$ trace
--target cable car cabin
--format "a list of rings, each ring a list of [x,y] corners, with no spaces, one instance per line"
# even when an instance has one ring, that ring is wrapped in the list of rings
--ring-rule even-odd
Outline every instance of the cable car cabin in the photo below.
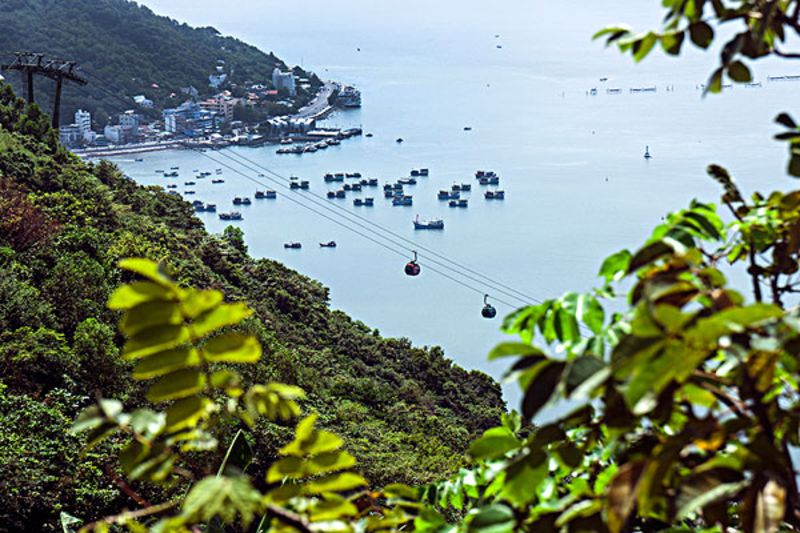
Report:
[[[413,251],[414,258],[406,264],[404,270],[406,275],[414,277],[419,275],[421,271],[421,268],[417,262],[417,251]]]
[[[484,296],[484,305],[481,312],[482,317],[488,319],[492,319],[496,317],[497,312],[494,306],[488,303],[488,294]]]

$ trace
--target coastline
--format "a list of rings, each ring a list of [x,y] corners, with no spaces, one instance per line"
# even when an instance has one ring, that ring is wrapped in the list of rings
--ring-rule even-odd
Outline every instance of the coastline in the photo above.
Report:
[[[242,142],[240,137],[238,141],[216,141],[206,138],[193,140],[189,139],[162,141],[152,141],[119,146],[76,149],[71,152],[84,160],[125,155],[134,155],[162,151],[195,147],[213,149],[219,149],[234,145],[248,145],[248,141]],[[330,104],[330,96],[336,91],[341,90],[344,84],[334,81],[326,81],[312,100],[295,114],[285,117],[290,119],[299,118],[318,120],[323,119],[330,115],[336,108]],[[264,142],[268,142],[265,138]]]

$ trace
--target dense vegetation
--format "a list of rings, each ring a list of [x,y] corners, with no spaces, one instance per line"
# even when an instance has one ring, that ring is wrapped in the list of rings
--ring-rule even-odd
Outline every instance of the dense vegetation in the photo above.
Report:
[[[755,532],[800,531],[800,492],[795,463],[800,439],[800,190],[745,196],[725,169],[710,164],[707,174],[721,186],[720,206],[697,201],[667,216],[636,251],[619,250],[601,262],[601,287],[583,294],[573,293],[513,312],[502,328],[520,340],[499,345],[489,356],[515,358],[509,372],[524,390],[520,415],[509,413],[468,446],[471,464],[437,482],[409,479],[420,465],[405,463],[402,471],[376,471],[374,449],[360,445],[358,431],[345,422],[353,407],[326,412],[358,388],[337,396],[320,374],[303,381],[304,361],[284,355],[303,345],[305,361],[329,350],[331,323],[349,325],[348,337],[367,341],[369,331],[325,310],[323,289],[268,262],[253,262],[242,255],[241,235],[233,230],[218,238],[204,235],[179,201],[123,180],[107,165],[88,170],[64,155],[35,109],[24,110],[7,93],[0,111],[2,164],[20,177],[4,180],[3,248],[9,279],[3,286],[2,390],[2,439],[3,491],[21,513],[42,502],[82,517],[63,521],[101,532],[123,525],[135,532],[241,531],[368,532],[407,530],[448,533],[573,532]],[[740,59],[795,54],[782,48],[786,33],[800,33],[800,0],[719,2],[698,0],[665,0],[666,28],[640,34],[618,26],[599,33],[641,60],[659,43],[669,53],[678,54],[686,37],[703,49],[713,42],[712,22],[739,22],[741,31],[724,46],[720,69],[711,74],[710,92],[722,89],[721,77],[748,81],[750,68]],[[452,369],[449,375],[460,389],[429,397],[455,414],[495,415],[495,402],[473,408],[455,401],[496,391],[485,377]],[[257,278],[262,267],[296,281],[298,290],[248,292],[241,273]],[[778,139],[789,142],[789,174],[800,177],[800,126],[787,114],[780,114]],[[538,427],[527,425],[548,402],[568,400],[569,413]],[[411,446],[429,445],[419,459],[431,457],[431,445],[444,428],[426,426]],[[411,374],[428,374],[440,358],[427,351]],[[75,396],[75,386],[103,390],[95,402]],[[66,416],[85,405],[71,428],[81,439],[65,436]],[[81,483],[105,471],[116,485]],[[142,259],[121,260],[122,275],[112,266],[122,257],[161,258],[165,265]],[[121,311],[118,335],[108,324],[108,315]],[[131,498],[130,511],[122,508],[116,488]],[[300,418],[291,432],[286,425],[305,410],[320,412]],[[319,427],[320,422],[355,435],[336,435]],[[744,272],[748,281],[740,289],[728,282]],[[354,366],[339,358],[330,375]],[[370,446],[383,446],[391,437],[380,433]],[[85,460],[76,459],[76,442],[84,443]],[[101,508],[85,508],[86,499],[107,503]],[[347,345],[366,365],[369,355]],[[126,220],[148,229],[144,238]],[[145,389],[124,378],[129,372]],[[210,290],[187,287],[189,280]],[[120,504],[109,517],[99,514]]]
[[[105,126],[109,116],[135,107],[131,98],[135,95],[145,95],[156,103],[157,108],[174,107],[183,101],[182,88],[193,86],[203,95],[210,94],[208,75],[214,73],[218,60],[223,60],[232,83],[242,84],[248,81],[261,83],[270,80],[274,66],[286,70],[287,66],[273,54],[266,54],[251,46],[231,37],[224,37],[214,28],[194,28],[165,17],[155,15],[150,9],[127,0],[2,0],[0,7],[0,61],[10,61],[15,51],[32,51],[44,53],[49,57],[66,58],[77,61],[90,82],[85,88],[66,84],[62,104],[62,122],[69,123],[75,110],[81,108],[91,111],[98,127]],[[46,109],[50,109],[52,83],[45,79],[37,78],[39,89],[36,97]],[[20,95],[21,84],[18,73],[8,73],[9,80]],[[320,81],[313,74],[307,74],[316,85]],[[301,94],[300,99],[308,99],[309,95]],[[124,101],[131,102],[126,108]]]
[[[157,531],[184,531],[220,521],[245,529],[260,516],[258,531],[362,531],[405,530],[496,533],[520,531],[603,532],[755,532],[800,531],[800,493],[795,463],[800,442],[800,238],[800,190],[745,196],[725,169],[710,164],[707,174],[721,186],[721,207],[697,201],[665,218],[637,251],[622,250],[604,259],[599,271],[603,285],[585,294],[573,293],[513,312],[504,322],[504,330],[520,339],[499,345],[489,357],[514,357],[510,372],[523,389],[522,416],[505,415],[501,425],[488,430],[468,448],[473,464],[446,480],[415,488],[394,484],[380,491],[362,492],[363,479],[350,471],[355,460],[341,453],[339,438],[316,430],[314,416],[299,421],[293,438],[266,472],[233,470],[224,460],[217,474],[196,482],[185,499],[138,509],[89,526],[101,531],[110,523],[125,524],[134,531],[142,527],[137,518]],[[669,54],[679,55],[685,39],[704,49],[714,41],[714,23],[740,23],[739,30],[723,46],[720,67],[710,75],[709,93],[721,91],[725,75],[740,83],[751,79],[747,60],[771,55],[798,57],[784,48],[787,33],[800,34],[800,2],[665,0],[665,28],[640,34],[619,26],[598,33],[640,61],[659,44]],[[153,265],[130,260],[124,264],[145,278],[147,291],[121,287],[110,302],[135,316],[139,305],[164,306],[186,296]],[[126,414],[104,400],[89,408],[76,423],[76,431],[94,427],[90,442],[112,431],[125,431],[149,450],[178,437],[166,425],[140,439]],[[775,119],[785,129],[775,137],[790,144],[789,174],[800,177],[800,126],[785,112]],[[161,349],[159,339],[142,330],[130,334],[125,352],[132,359]],[[532,430],[521,422],[533,419],[546,403],[566,399],[569,413]],[[149,396],[155,403],[165,394],[193,395],[199,392],[157,381]],[[122,454],[132,478],[139,475],[151,456]],[[159,353],[151,364],[163,369],[171,361]],[[738,289],[728,281],[743,274],[750,280]],[[204,419],[189,424],[203,432],[210,426]],[[245,362],[231,353],[222,360]],[[179,475],[170,464],[165,476]],[[189,348],[194,340],[177,339]],[[219,350],[212,344],[211,361]]]
[[[137,503],[123,490],[112,444],[80,457],[80,439],[67,433],[73,419],[97,395],[118,398],[131,410],[145,403],[144,389],[130,377],[131,366],[119,354],[124,340],[117,330],[118,313],[105,308],[110,293],[129,277],[116,266],[120,258],[136,256],[163,262],[179,282],[221,290],[229,301],[247,301],[255,313],[242,324],[264,346],[263,362],[249,367],[243,374],[248,383],[279,381],[305,389],[304,409],[319,413],[319,423],[346,438],[347,451],[358,458],[361,469],[376,486],[395,481],[420,484],[448,474],[463,464],[467,443],[500,419],[503,408],[498,385],[484,374],[466,371],[452,364],[438,348],[417,349],[404,339],[383,339],[373,330],[328,307],[328,289],[272,260],[254,260],[247,256],[235,230],[220,236],[208,235],[188,204],[156,187],[141,188],[108,163],[84,164],[60,146],[38,107],[28,107],[5,85],[0,86],[0,529],[39,531],[58,530],[58,514],[63,510],[80,517],[98,517]],[[291,432],[285,424],[257,423],[247,435],[255,454],[253,468],[263,471]],[[161,490],[138,486],[145,498],[160,499]]]

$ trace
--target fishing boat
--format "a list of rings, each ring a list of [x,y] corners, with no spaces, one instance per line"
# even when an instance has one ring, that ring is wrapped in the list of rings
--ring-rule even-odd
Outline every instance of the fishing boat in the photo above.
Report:
[[[416,169],[412,169],[410,172],[410,176],[415,177],[419,177],[420,175],[420,171]]]
[[[410,178],[398,179],[398,184],[405,185],[415,185],[417,184],[417,180],[412,177],[413,178]]]
[[[462,129],[464,129],[464,131],[472,131],[472,127],[470,126],[466,126]]]
[[[500,190],[496,190],[494,191],[486,191],[484,195],[487,200],[504,200],[505,196],[504,195],[504,191]]]
[[[362,175],[358,172],[354,172],[356,173],[347,173],[345,176],[348,178],[355,178],[360,179]]]
[[[283,145],[288,145],[293,144],[293,139],[289,138],[285,138],[280,140],[280,144]]]
[[[212,182],[212,184],[218,184],[225,183],[225,180],[223,179],[213,179]]]
[[[331,199],[335,199],[336,197],[336,192],[332,191],[328,191],[327,194],[327,198]]]
[[[233,200],[233,204],[236,205],[251,205],[252,201],[249,197],[235,197]]]
[[[300,249],[302,248],[302,244],[298,242],[291,242],[287,243],[284,243],[284,248],[287,249]]]
[[[378,179],[376,178],[369,178],[368,181],[367,185],[372,186],[377,186],[378,184]]]
[[[488,178],[488,184],[491,185],[499,185],[500,178],[497,176],[493,176]]]
[[[468,206],[468,200],[466,199],[460,199],[458,200],[453,200],[449,201],[449,207],[454,208],[467,208]]]
[[[461,183],[460,186],[461,191],[471,191],[471,184],[467,183]]]
[[[191,186],[196,185],[196,182],[192,181],[188,181],[183,184],[186,186]]]
[[[411,196],[403,195],[403,196],[392,198],[392,206],[413,206],[413,197]]]
[[[225,221],[236,220],[241,220],[243,219],[241,213],[237,212],[230,212],[228,213],[221,213],[218,215],[221,220],[227,220]]]
[[[394,196],[394,191],[393,191],[390,189],[384,191],[384,197],[387,198],[393,198]]]
[[[195,193],[195,191],[193,190],[188,190],[184,191],[184,194],[189,195],[194,195]]]
[[[208,212],[215,212],[217,211],[217,207],[216,204],[208,203],[205,206],[205,211]]]
[[[193,207],[197,210],[198,207],[203,208],[200,210],[203,210],[205,206],[205,205],[202,201],[198,200],[194,200],[192,203]]]
[[[373,137],[373,133],[370,132],[365,134],[366,137],[369,138]]]
[[[454,191],[440,190],[437,195],[438,200],[456,200],[460,199],[460,191]]]
[[[222,170],[221,168],[217,168],[215,171],[217,175],[222,174]]]
[[[362,189],[362,187],[360,183],[355,183],[351,185],[351,190],[354,191],[361,191]]]
[[[475,174],[475,178],[479,179],[484,177],[489,178],[497,175],[494,171],[478,170],[477,170]]]
[[[180,167],[176,166],[172,167],[170,167],[170,171],[171,170],[175,171],[180,169]]]
[[[353,202],[354,206],[361,206],[372,207],[374,204],[374,198],[370,197],[366,198],[356,198]]]
[[[647,160],[651,159],[652,157],[652,156],[649,151],[649,146],[646,146],[646,150],[644,154],[644,158]]]
[[[396,191],[402,191],[403,189],[403,184],[398,182],[392,185],[392,189]]]
[[[142,162],[145,160],[142,158],[137,158],[136,157],[135,162]]]
[[[266,197],[266,193],[264,192],[266,191],[256,190],[255,195],[254,194],[255,199],[265,199]]]
[[[337,191],[336,192],[336,198],[339,199],[344,199],[346,196],[346,191],[342,189],[341,189]]]
[[[460,184],[453,184],[451,187],[451,191],[458,192],[460,192],[462,189]]]
[[[319,246],[322,248],[336,248],[337,246],[336,242],[334,241],[330,241],[326,243],[319,243]]]
[[[413,222],[415,230],[444,230],[444,223],[443,219],[431,219],[427,221],[421,222],[419,219],[419,215],[417,215]]]
[[[163,175],[165,178],[178,177],[179,175],[180,174],[176,171],[171,171],[173,172],[164,172]]]
[[[352,189],[352,185],[348,183],[347,183],[343,185],[343,190],[347,191],[351,191]]]
[[[429,176],[429,169],[425,168],[421,168],[419,171],[421,177],[425,177]]]
[[[397,138],[396,141],[399,145],[399,143],[403,143],[405,141],[401,138]]]
[[[169,189],[175,189],[177,188],[177,184],[168,184],[167,187]]]

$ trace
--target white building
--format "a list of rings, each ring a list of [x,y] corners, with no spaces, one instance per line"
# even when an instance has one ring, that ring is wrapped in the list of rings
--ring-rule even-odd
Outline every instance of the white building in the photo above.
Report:
[[[138,95],[133,97],[136,104],[142,107],[148,108],[152,108],[154,106],[154,102],[143,95]]]
[[[91,127],[92,123],[91,118],[91,113],[84,110],[80,109],[75,112],[74,117],[74,122],[80,130],[82,136],[84,136],[91,131]]]
[[[63,126],[59,128],[59,141],[64,145],[68,147],[77,147],[82,143],[83,136],[79,127],[77,124],[71,124],[67,126]]]
[[[279,90],[284,89],[292,96],[296,95],[296,91],[294,75],[290,72],[282,72],[277,67],[273,70],[272,77],[272,82],[275,89]]]
[[[104,129],[104,135],[107,140],[111,143],[117,145],[125,144],[125,130],[121,126],[117,126],[107,125]]]

